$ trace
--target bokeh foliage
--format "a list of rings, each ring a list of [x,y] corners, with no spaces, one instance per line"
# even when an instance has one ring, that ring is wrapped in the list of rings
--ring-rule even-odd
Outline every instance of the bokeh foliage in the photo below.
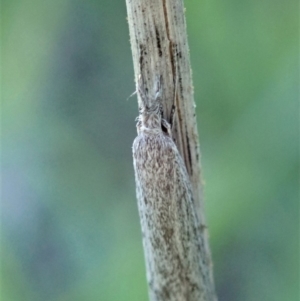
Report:
[[[1,301],[32,301],[147,300],[147,291],[131,155],[131,144],[136,134],[134,120],[138,113],[136,100],[125,100],[134,90],[133,73],[126,14],[125,1],[67,0],[38,1],[3,0],[1,10],[2,77],[1,134],[2,155],[1,234]],[[290,301],[299,299],[299,103],[299,51],[298,2],[293,0],[284,1],[186,0],[186,14],[192,64],[205,186],[205,201],[219,301],[252,300]]]

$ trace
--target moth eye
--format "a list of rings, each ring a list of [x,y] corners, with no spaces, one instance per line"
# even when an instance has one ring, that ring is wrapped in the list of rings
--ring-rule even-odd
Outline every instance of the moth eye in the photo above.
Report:
[[[169,134],[168,130],[164,124],[161,124],[161,128],[164,133]]]

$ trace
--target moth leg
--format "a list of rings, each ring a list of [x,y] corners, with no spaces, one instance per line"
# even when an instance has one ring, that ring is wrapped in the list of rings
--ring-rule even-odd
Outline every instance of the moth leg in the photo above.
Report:
[[[138,136],[140,134],[140,130],[142,125],[142,122],[139,115],[135,120],[137,122],[136,125]]]

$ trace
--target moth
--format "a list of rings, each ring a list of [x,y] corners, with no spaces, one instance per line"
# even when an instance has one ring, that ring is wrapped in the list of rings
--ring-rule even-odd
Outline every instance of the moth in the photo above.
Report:
[[[170,125],[162,116],[162,89],[161,78],[159,78],[153,91],[146,93],[141,78],[137,84],[137,91],[141,100],[141,105],[137,125],[138,134],[133,143],[133,159],[135,175],[137,200],[141,224],[150,300],[161,301],[183,301],[187,300],[192,301],[207,300],[206,296],[211,294],[203,290],[210,288],[209,276],[205,261],[201,257],[204,253],[204,241],[201,233],[200,222],[196,214],[191,183],[183,160],[172,138]]]

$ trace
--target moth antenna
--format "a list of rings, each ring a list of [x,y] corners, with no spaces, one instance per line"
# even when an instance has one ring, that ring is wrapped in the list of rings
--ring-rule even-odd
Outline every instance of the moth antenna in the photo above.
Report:
[[[156,87],[155,92],[156,92],[155,96],[155,100],[160,102],[161,104],[162,88],[162,76],[160,75],[161,76],[157,76],[156,83]]]
[[[147,97],[143,86],[143,82],[141,74],[140,74],[138,79],[136,91],[138,91],[139,94],[141,98],[143,106],[145,107],[143,108],[147,107]]]
[[[177,91],[178,85],[178,78],[176,75],[175,85],[174,98],[172,107],[170,116],[170,120],[171,128],[173,128],[175,120],[176,106]]]

